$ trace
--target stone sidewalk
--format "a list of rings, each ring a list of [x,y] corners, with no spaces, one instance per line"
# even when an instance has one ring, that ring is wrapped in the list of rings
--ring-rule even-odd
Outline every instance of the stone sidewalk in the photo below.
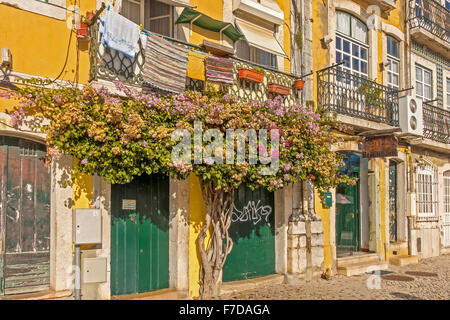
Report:
[[[262,285],[257,288],[233,294],[220,295],[219,299],[248,299],[303,300],[353,300],[357,299],[374,300],[395,300],[399,299],[414,300],[419,299],[450,300],[450,254],[441,256],[422,260],[417,264],[400,267],[394,266],[389,266],[388,272],[381,274],[378,279],[374,275],[366,274],[359,276],[347,277],[338,275],[331,280],[318,279],[307,282],[301,281],[294,285],[282,284]],[[369,289],[367,283],[377,286],[377,279],[379,284],[379,288]]]

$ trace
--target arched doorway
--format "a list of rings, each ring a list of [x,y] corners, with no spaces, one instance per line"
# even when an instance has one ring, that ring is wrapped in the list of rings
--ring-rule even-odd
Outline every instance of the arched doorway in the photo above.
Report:
[[[25,293],[49,289],[50,233],[50,198],[51,180],[49,170],[45,165],[45,156],[46,152],[45,145],[16,137],[0,136],[0,261],[0,294],[7,294]]]

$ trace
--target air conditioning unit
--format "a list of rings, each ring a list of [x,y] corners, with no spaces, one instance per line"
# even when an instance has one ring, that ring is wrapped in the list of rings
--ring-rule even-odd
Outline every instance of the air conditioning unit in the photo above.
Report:
[[[399,98],[399,121],[400,127],[404,133],[408,133],[416,135],[423,136],[423,116],[422,101],[414,97],[408,95]]]

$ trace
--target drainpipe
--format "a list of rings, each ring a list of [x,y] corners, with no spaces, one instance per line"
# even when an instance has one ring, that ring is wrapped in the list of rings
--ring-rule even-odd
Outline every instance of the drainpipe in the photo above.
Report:
[[[80,273],[81,267],[81,252],[80,245],[75,245],[75,283],[74,296],[75,300],[81,300],[81,271]]]

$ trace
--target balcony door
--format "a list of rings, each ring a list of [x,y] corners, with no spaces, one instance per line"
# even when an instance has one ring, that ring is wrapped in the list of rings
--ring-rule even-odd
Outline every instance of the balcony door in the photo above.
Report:
[[[166,36],[171,37],[173,36],[173,6],[167,4],[156,0],[123,0],[122,3],[121,14],[137,24],[142,24],[146,30]]]

